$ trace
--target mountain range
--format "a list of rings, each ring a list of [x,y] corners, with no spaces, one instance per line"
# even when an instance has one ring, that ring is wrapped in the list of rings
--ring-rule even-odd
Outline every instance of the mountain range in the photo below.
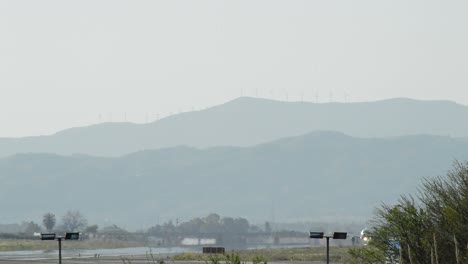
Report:
[[[272,141],[284,137],[298,136],[315,131],[338,131],[354,137],[389,137],[422,134],[462,137],[468,137],[468,122],[464,122],[468,115],[468,107],[448,101],[423,101],[401,98],[373,102],[351,103],[331,103],[283,102],[256,98],[242,97],[221,105],[202,110],[178,114],[147,124],[121,123],[106,123],[64,130],[52,135],[18,138],[0,138],[0,158],[19,153],[54,153],[62,155],[68,155],[77,153],[91,155],[115,157],[147,149],[157,149],[184,145],[199,148],[219,146],[251,146]]]
[[[455,160],[468,160],[468,142],[446,136],[419,135],[383,138],[358,138],[335,132],[319,131],[246,147],[214,147],[202,149],[184,146],[141,151],[117,157],[99,157],[84,155],[63,155],[40,153],[16,154],[0,159],[0,206],[3,212],[1,222],[11,222],[17,220],[40,219],[45,212],[54,212],[59,216],[67,210],[80,210],[93,223],[103,225],[114,223],[125,227],[137,229],[172,219],[181,221],[215,212],[222,215],[246,217],[255,221],[274,220],[278,221],[338,219],[342,220],[367,219],[381,202],[393,202],[402,194],[415,192],[423,177],[427,177],[445,174]]]

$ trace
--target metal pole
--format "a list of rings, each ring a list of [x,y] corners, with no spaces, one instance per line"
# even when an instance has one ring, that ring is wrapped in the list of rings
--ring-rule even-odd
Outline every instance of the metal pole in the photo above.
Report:
[[[61,249],[61,245],[62,237],[60,237],[58,238],[59,248],[59,264],[63,263],[62,262]]]
[[[326,253],[327,257],[327,262],[325,263],[329,264],[329,241],[330,237],[327,236],[326,239],[327,255]]]

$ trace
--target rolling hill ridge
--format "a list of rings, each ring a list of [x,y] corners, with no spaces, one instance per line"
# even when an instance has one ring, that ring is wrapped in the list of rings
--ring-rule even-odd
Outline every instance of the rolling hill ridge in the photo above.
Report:
[[[423,101],[401,98],[374,102],[354,103],[331,103],[283,102],[264,99],[242,97],[227,103],[204,110],[178,114],[149,124],[117,123],[107,123],[65,130],[49,136],[18,138],[0,138],[0,157],[21,153],[39,153],[43,152],[67,155],[77,153],[100,156],[119,156],[142,150],[164,148],[183,145],[201,148],[217,146],[251,146],[285,137],[297,136],[317,130],[330,131],[339,131],[351,136],[362,137],[388,137],[421,134],[439,135],[457,137],[468,137],[468,122],[461,122],[468,119],[468,107],[447,101]]]
[[[5,222],[29,219],[39,219],[46,212],[51,211],[58,214],[71,209],[79,209],[93,222],[105,225],[106,221],[136,228],[155,224],[156,219],[183,219],[215,212],[225,215],[236,215],[259,221],[270,220],[273,210],[278,221],[331,218],[336,217],[353,219],[369,217],[374,207],[383,202],[393,202],[403,193],[413,193],[423,177],[442,175],[449,169],[454,161],[468,159],[468,142],[448,137],[423,135],[387,138],[358,138],[335,132],[315,132],[300,136],[291,137],[249,147],[216,147],[201,149],[190,147],[177,147],[142,151],[113,158],[82,155],[61,156],[54,154],[19,154],[0,159],[0,207],[10,214],[2,216]]]

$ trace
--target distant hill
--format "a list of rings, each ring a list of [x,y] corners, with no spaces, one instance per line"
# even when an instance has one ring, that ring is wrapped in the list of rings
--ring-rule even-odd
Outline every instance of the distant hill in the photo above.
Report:
[[[433,136],[414,136],[369,139],[352,137],[332,132],[315,132],[302,136],[286,138],[252,147],[217,147],[205,149],[182,147],[143,151],[116,158],[104,158],[81,155],[61,156],[50,154],[20,154],[0,159],[0,207],[4,213],[0,221],[7,222],[26,220],[40,221],[40,217],[46,212],[54,212],[59,216],[67,209],[78,209],[93,222],[102,225],[116,223],[125,227],[138,228],[177,218],[184,220],[214,212],[224,215],[247,217],[252,220],[321,220],[325,218],[334,218],[342,220],[369,217],[374,207],[383,202],[391,202],[396,200],[400,194],[414,193],[422,177],[444,175],[455,159],[468,160],[468,142],[447,137]]]
[[[283,137],[296,136],[318,130],[339,131],[351,136],[364,137],[381,137],[426,134],[459,137],[468,137],[468,113],[468,107],[447,101],[420,101],[401,98],[374,102],[354,103],[329,103],[283,102],[261,99],[242,97],[222,105],[199,111],[178,114],[149,124],[115,123],[108,123],[65,130],[50,136],[19,138],[0,138],[0,158],[16,153],[43,152],[67,155],[75,153],[102,156],[118,156],[142,150],[170,147],[182,145],[202,148],[216,146],[249,146],[274,140]]]

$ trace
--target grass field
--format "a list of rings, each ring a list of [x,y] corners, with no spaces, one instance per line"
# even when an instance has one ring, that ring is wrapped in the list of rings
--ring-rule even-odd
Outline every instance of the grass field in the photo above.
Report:
[[[322,261],[326,259],[326,247],[303,247],[301,248],[286,248],[264,249],[239,250],[227,251],[225,255],[232,254],[237,254],[243,262],[250,262],[254,259],[270,262],[281,262],[286,261],[290,262],[313,261]],[[94,249],[115,248],[138,247],[144,247],[148,246],[144,242],[113,240],[92,240],[90,241],[67,241],[61,244],[64,249]],[[36,250],[57,250],[57,241],[25,240],[0,240],[0,251]],[[216,255],[197,253],[182,253],[170,257],[170,260],[177,261],[197,261],[210,262],[210,258],[216,257],[222,260],[226,259],[224,255]],[[330,260],[334,262],[346,263],[350,258],[348,251],[350,247],[342,246],[330,247]]]
[[[133,241],[111,240],[88,240],[84,241],[67,241],[62,243],[62,247],[65,249],[85,249],[108,248],[113,248],[136,247],[145,247],[147,243],[143,242]],[[57,250],[57,241],[43,241],[39,240],[0,240],[0,251],[8,251],[31,250]]]
[[[241,250],[237,250],[230,252],[226,252],[226,254],[238,254],[242,261],[251,261],[256,257],[268,262],[275,261],[321,261],[326,259],[326,247],[306,247],[304,248],[286,248],[264,249]],[[348,251],[349,247],[330,247],[330,260],[335,261],[344,262],[350,258]],[[183,260],[210,261],[210,255],[198,253],[185,253],[181,254],[177,254],[171,258],[176,261]],[[219,258],[224,260],[224,256],[220,255]]]

